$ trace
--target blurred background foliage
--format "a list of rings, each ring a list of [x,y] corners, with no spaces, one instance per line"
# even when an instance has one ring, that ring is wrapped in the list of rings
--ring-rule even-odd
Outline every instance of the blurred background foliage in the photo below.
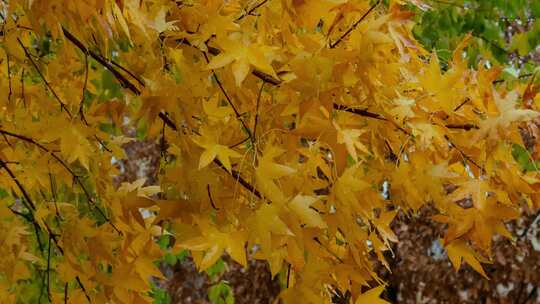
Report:
[[[478,0],[474,1],[428,0],[421,3],[410,1],[416,5],[410,4],[409,8],[416,13],[415,17],[416,25],[413,32],[417,39],[429,50],[435,50],[443,65],[449,60],[454,49],[468,32],[474,37],[466,50],[466,55],[471,66],[475,67],[482,62],[490,62],[487,64],[498,64],[508,66],[505,70],[505,77],[516,77],[533,74],[540,58],[539,46],[540,42],[540,0]]]

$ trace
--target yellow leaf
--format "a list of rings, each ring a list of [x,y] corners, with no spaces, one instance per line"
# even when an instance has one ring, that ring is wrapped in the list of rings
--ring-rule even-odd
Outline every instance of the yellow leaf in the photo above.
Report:
[[[201,131],[202,138],[194,138],[194,142],[205,149],[202,153],[199,160],[199,169],[203,168],[207,166],[217,157],[217,158],[230,173],[232,169],[231,167],[230,158],[240,158],[242,155],[226,146],[217,143],[217,135],[214,131],[206,130]]]
[[[306,224],[306,227],[314,227],[321,228],[323,229],[328,227],[318,212],[310,208],[311,205],[319,199],[317,197],[298,195],[289,202],[288,206],[299,218],[302,222]]]
[[[347,149],[347,151],[356,162],[358,159],[356,149],[358,149],[366,154],[370,154],[369,151],[363,143],[358,139],[361,135],[367,132],[367,130],[353,129],[341,129],[334,121],[334,125],[337,130],[337,139],[338,143],[342,144],[344,143]]]
[[[383,291],[384,291],[384,287],[385,286],[381,285],[379,286],[371,289],[363,293],[356,299],[355,304],[389,304],[391,303],[381,299],[380,300],[380,296]]]
[[[489,279],[487,276],[478,260],[476,259],[474,251],[462,240],[455,240],[447,245],[446,248],[449,258],[457,273],[459,269],[461,264],[462,259],[469,264],[472,268],[483,276],[487,279]]]

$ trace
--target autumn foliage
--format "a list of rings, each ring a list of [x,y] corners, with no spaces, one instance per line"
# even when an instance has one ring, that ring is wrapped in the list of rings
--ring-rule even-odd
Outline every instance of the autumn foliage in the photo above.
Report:
[[[165,253],[153,240],[164,234],[174,236],[173,253],[187,248],[201,271],[210,267],[225,253],[244,266],[249,258],[268,261],[272,275],[282,274],[286,283],[280,297],[286,303],[330,303],[335,294],[349,294],[356,303],[380,303],[384,284],[373,271],[376,262],[387,266],[385,253],[398,239],[389,226],[398,212],[413,215],[426,204],[439,212],[431,219],[448,225],[442,242],[454,267],[459,270],[462,260],[487,278],[481,263],[490,263],[492,236],[498,234],[512,239],[503,222],[519,217],[519,206],[540,207],[540,177],[535,164],[540,151],[527,151],[532,168],[524,168],[512,152],[524,146],[518,128],[539,115],[538,86],[532,82],[500,83],[500,68],[482,63],[472,70],[462,56],[469,39],[464,39],[443,71],[437,57],[413,39],[411,13],[403,8],[405,1],[390,1],[389,5],[371,1],[282,0],[236,1],[108,0],[68,1],[51,0],[11,1],[2,3],[0,103],[0,197],[0,303],[50,301],[54,303],[149,303],[150,278],[162,276],[154,262]],[[113,177],[119,174],[118,160],[124,158],[122,145],[138,138],[158,141],[162,155],[157,185],[147,185],[143,179],[115,187]]]

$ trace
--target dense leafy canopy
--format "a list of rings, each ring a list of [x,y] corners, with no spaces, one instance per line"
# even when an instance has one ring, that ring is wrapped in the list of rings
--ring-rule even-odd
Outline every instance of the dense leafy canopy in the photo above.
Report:
[[[326,303],[337,291],[350,293],[357,303],[384,303],[378,298],[384,287],[373,269],[376,260],[386,265],[385,252],[397,238],[389,227],[398,210],[413,215],[423,206],[431,205],[439,212],[433,219],[449,226],[442,241],[456,270],[463,261],[485,276],[481,263],[491,262],[491,239],[496,233],[512,239],[503,222],[518,217],[521,204],[537,209],[540,203],[539,152],[525,149],[518,127],[539,116],[540,101],[534,81],[500,83],[501,67],[479,60],[473,70],[463,54],[476,32],[461,38],[456,50],[441,63],[437,55],[426,50],[413,38],[413,15],[403,1],[378,2],[337,0],[185,1],[157,0],[13,1],[3,2],[0,101],[1,230],[0,303],[45,301],[78,303],[149,303],[150,277],[162,276],[153,262],[171,250],[174,255],[188,248],[201,271],[210,268],[225,252],[245,266],[248,257],[267,260],[273,275],[285,271],[287,287],[280,296],[285,302]],[[137,138],[160,141],[162,156],[158,186],[146,185],[143,179],[115,187],[112,178],[120,172],[116,161],[124,157],[122,145]],[[160,246],[153,240],[165,235],[175,236],[174,246]]]

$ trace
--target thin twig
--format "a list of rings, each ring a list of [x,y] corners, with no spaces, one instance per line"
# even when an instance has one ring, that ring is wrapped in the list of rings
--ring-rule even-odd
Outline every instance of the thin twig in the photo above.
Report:
[[[84,286],[79,277],[78,275],[76,278],[76,280],[84,294],[85,294],[85,296],[88,302],[91,303],[91,300]]]
[[[64,304],[67,304],[68,302],[68,283],[66,282],[64,286]]]
[[[445,126],[450,129],[462,129],[468,131],[472,129],[479,129],[478,125],[467,123],[464,124],[446,124]]]
[[[255,115],[253,131],[253,136],[256,137],[256,132],[258,124],[259,112],[260,103],[261,99],[262,92],[265,84],[265,81],[263,81],[260,88],[257,98]],[[254,141],[256,141],[255,139]]]
[[[253,146],[255,146],[255,143],[253,135],[250,129],[245,122],[229,96],[225,90],[219,78],[215,72],[215,70],[211,69],[213,75],[215,80],[226,99],[228,103],[234,111],[236,118],[241,124],[246,132],[247,132],[249,137],[252,142]],[[207,55],[204,51],[203,54],[207,62],[209,64],[209,60]]]
[[[79,111],[78,111],[81,118],[85,123],[87,126],[88,124],[88,123],[85,118],[83,109],[85,98],[85,93],[87,86],[89,70],[88,54],[84,52],[85,64],[85,70],[84,83],[82,89],[81,98],[79,106]]]
[[[260,192],[253,186],[242,177],[239,172],[233,170],[232,169],[230,173],[221,162],[216,158],[212,161],[229,174],[235,179],[247,190],[256,196],[260,199],[262,199],[262,196]],[[170,121],[170,126],[167,122],[167,124],[170,128],[178,132],[178,129],[174,123],[174,122]],[[164,115],[159,115],[160,118],[164,120],[166,116]]]
[[[456,107],[454,108],[453,112],[456,112],[458,110],[468,102],[471,100],[471,99],[467,97],[463,102]]]
[[[286,287],[289,288],[290,282],[291,265],[291,264],[289,262],[287,272],[287,276]]]
[[[60,98],[47,80],[39,68],[37,64],[32,58],[27,48],[23,45],[22,41],[18,38],[17,39],[18,43],[19,43],[23,50],[26,56],[29,60],[46,86],[58,102],[60,105],[61,109],[65,110],[69,117],[72,118],[72,115],[68,109],[66,105]]]
[[[40,247],[40,251],[43,252],[41,241],[39,239],[39,232],[38,234],[39,227],[32,213],[30,213],[30,216],[26,216],[26,215],[10,208],[9,208],[11,212],[24,218],[28,221],[33,224],[37,234],[38,240],[38,244]],[[45,227],[50,239],[52,240],[59,251],[63,256],[65,252],[59,244],[58,240],[47,223],[44,223]],[[87,293],[85,288],[78,275],[76,279],[80,287],[84,293],[89,303],[91,303],[91,300]],[[65,291],[65,300],[67,303],[67,289]],[[67,287],[67,282],[65,286]],[[0,164],[2,163],[0,160]],[[50,244],[49,247],[50,249]]]
[[[121,65],[115,61],[111,60],[107,60],[111,63],[129,75],[134,79],[142,86],[144,87],[145,86],[145,82],[139,77]]]
[[[244,143],[249,140],[251,139],[248,137],[245,138],[237,143],[232,145],[228,146],[230,149],[234,148]]]
[[[359,20],[354,23],[341,37],[333,43],[330,44],[330,48],[334,48],[348,35],[368,16],[375,8],[380,2],[380,0],[379,0],[374,4],[361,16]]]
[[[89,55],[95,60],[109,70],[115,77],[120,83],[123,87],[129,89],[133,93],[137,95],[141,95],[141,91],[123,75],[116,69],[114,64],[109,60],[87,48],[85,45],[66,29],[67,28],[62,27],[63,32],[65,37],[76,46],[84,53]],[[131,75],[133,73],[128,73]]]
[[[50,284],[50,268],[51,250],[51,241],[52,237],[49,235],[48,247],[47,262],[47,269],[46,273],[47,285],[47,293],[49,301],[50,302],[52,303],[51,299]]]
[[[364,109],[351,108],[347,106],[339,104],[334,103],[333,105],[333,109],[347,112],[366,117],[380,120],[387,121],[387,119],[381,115],[376,113],[374,113]]]
[[[0,161],[0,167],[2,167],[8,174],[13,181],[14,181],[18,188],[21,192],[25,199],[28,204],[27,208],[31,211],[35,211],[36,207],[29,195],[25,189],[14,174],[12,170],[8,167],[5,161],[1,160]]]
[[[208,195],[212,208],[216,210],[217,211],[219,211],[219,208],[217,208],[214,202],[211,194],[210,186],[211,185],[207,184],[207,191]]]
[[[161,111],[158,115],[163,121],[166,125],[175,131],[179,131],[178,130],[175,123],[168,117],[168,115],[162,112]]]
[[[256,10],[260,7],[264,5],[264,4],[268,2],[268,0],[263,0],[258,4],[253,7],[247,11],[246,11],[234,21],[237,22],[241,20],[245,17],[250,15]]]
[[[0,134],[3,134],[20,139],[24,141],[32,144],[38,147],[42,150],[50,154],[56,161],[60,163],[62,167],[72,175],[73,179],[77,182],[87,198],[88,202],[113,228],[116,232],[122,235],[122,233],[112,222],[106,215],[103,210],[99,208],[82,181],[78,175],[61,159],[58,155],[41,144],[37,142],[31,138],[0,129]]]
[[[235,179],[246,189],[252,193],[260,199],[262,199],[262,196],[259,191],[242,177],[241,177],[240,173],[232,169],[230,173],[229,172],[221,162],[216,158],[212,161],[216,164],[221,168],[228,173]]]
[[[269,74],[263,72],[257,69],[253,69],[252,74],[253,75],[258,78],[266,82],[276,86],[281,84],[282,80],[275,77]],[[221,50],[217,48],[207,45],[207,47],[208,53],[214,56],[221,54]],[[188,41],[185,39],[179,39],[175,41],[179,42],[178,43],[193,47],[201,51],[203,51],[193,45]]]
[[[335,253],[325,246],[322,243],[318,238],[319,237],[315,237],[312,239],[316,242],[329,253],[341,263],[345,262]]]
[[[485,169],[481,166],[476,163],[473,159],[466,154],[459,148],[453,143],[447,135],[444,136],[444,137],[451,146],[452,147],[458,151],[464,159],[468,161],[479,169],[482,171],[480,172],[485,172]]]

